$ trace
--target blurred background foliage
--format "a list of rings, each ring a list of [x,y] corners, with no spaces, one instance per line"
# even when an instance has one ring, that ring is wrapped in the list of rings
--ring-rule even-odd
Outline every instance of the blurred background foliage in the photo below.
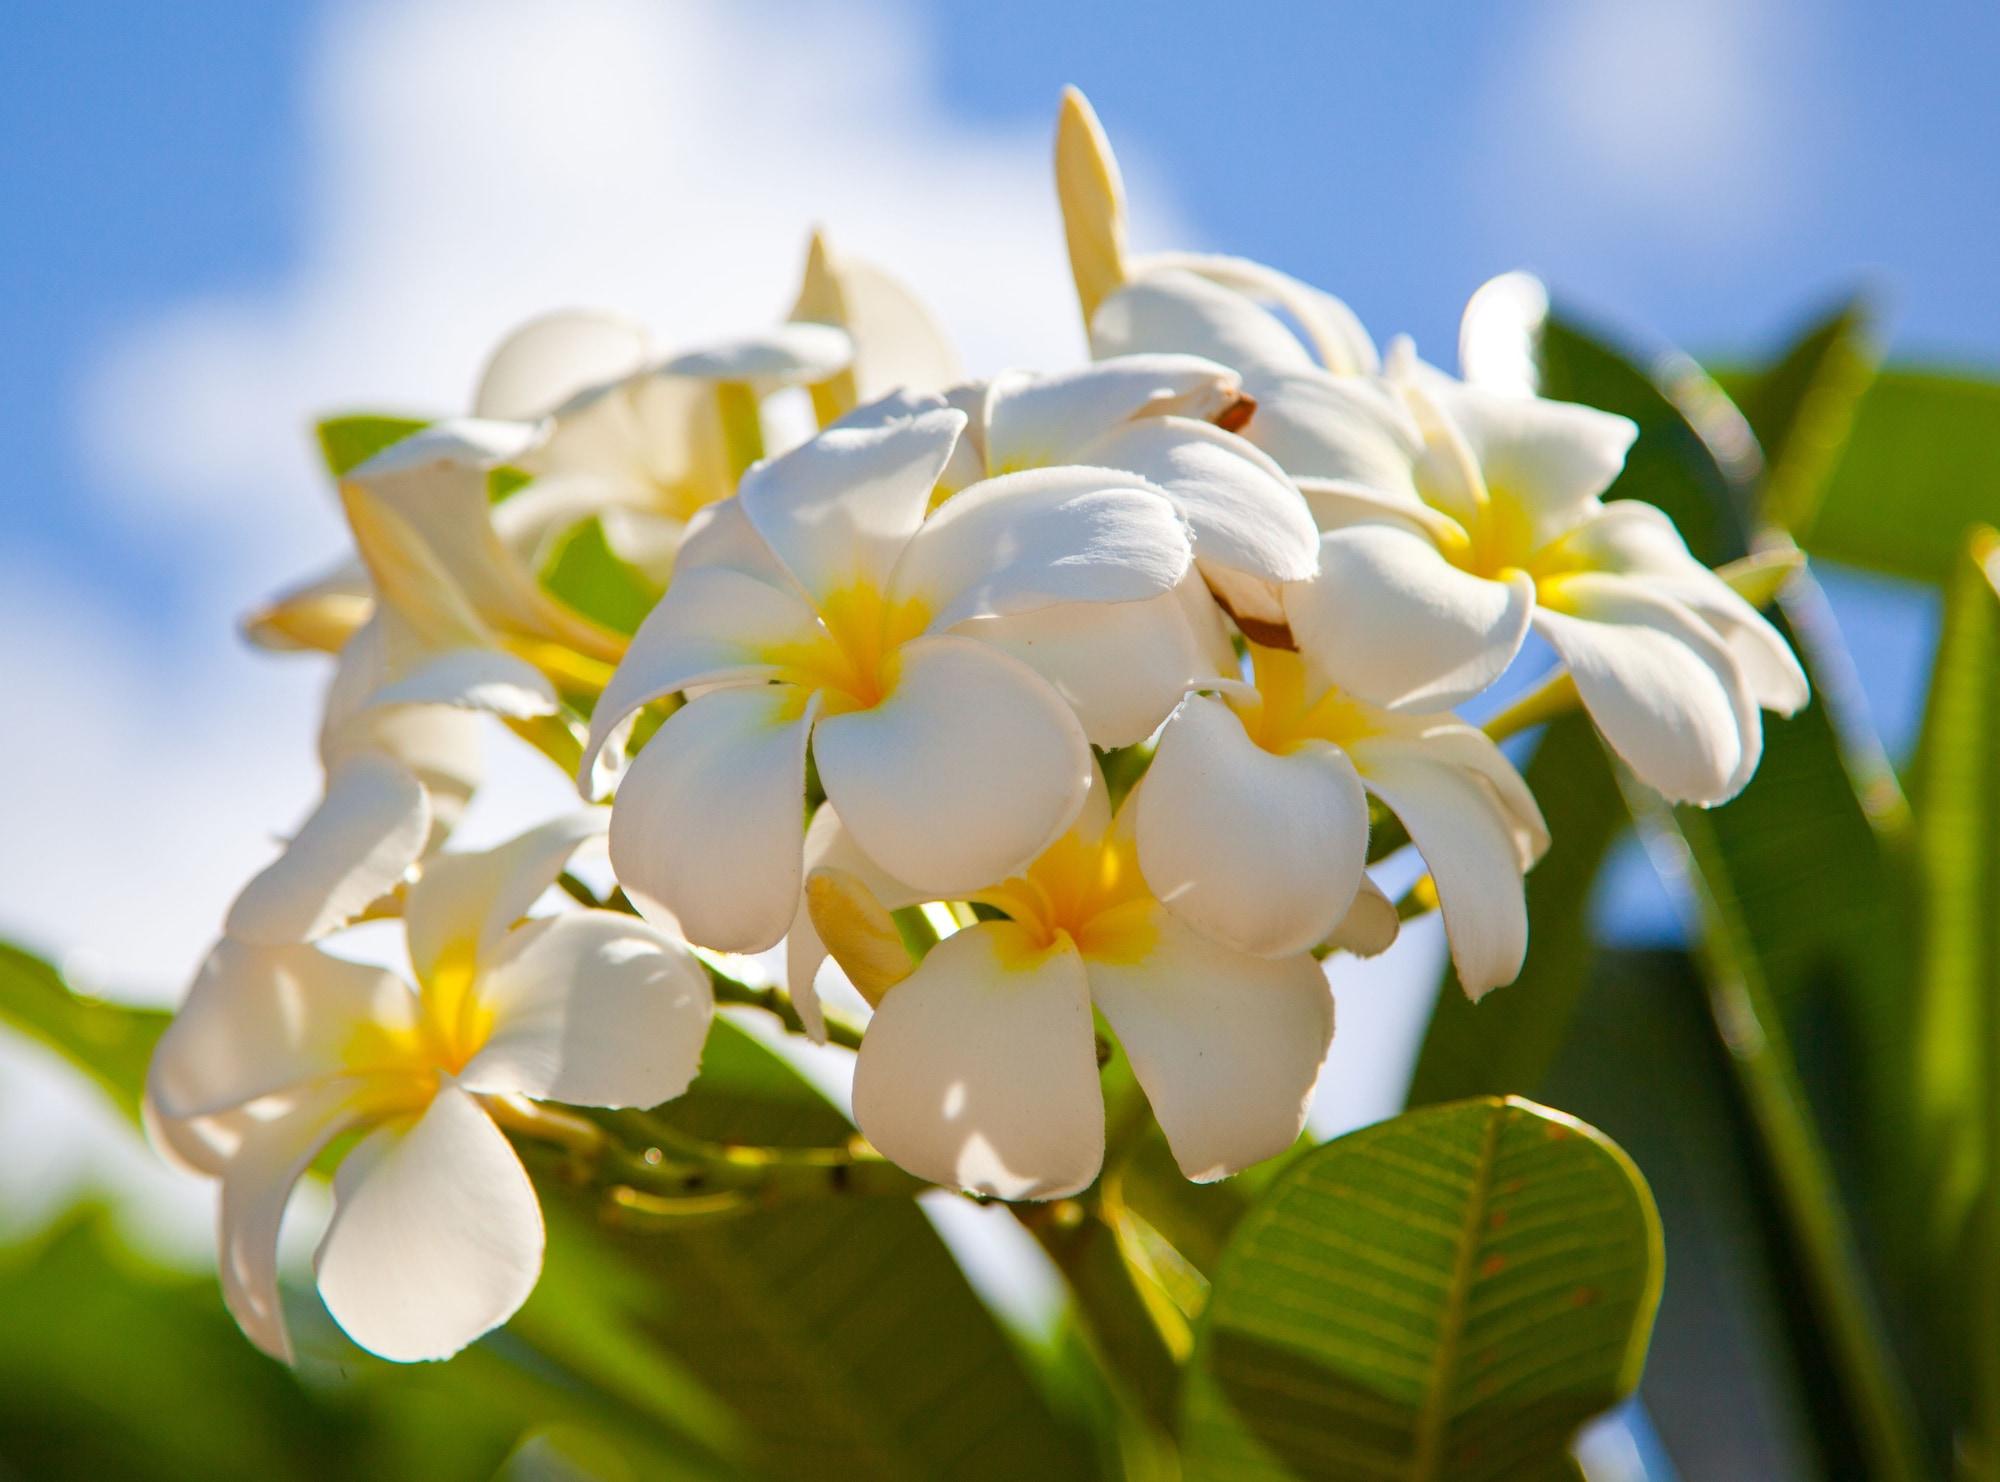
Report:
[[[1545,726],[1526,765],[1556,842],[1530,880],[1531,950],[1522,980],[1473,1008],[1445,974],[1401,1117],[1211,1188],[1181,1182],[1155,1133],[1131,1137],[1085,1201],[1018,1212],[1074,1297],[1053,1334],[1016,1333],[984,1307],[928,1219],[908,1199],[858,1196],[766,1205],[623,1204],[542,1153],[552,1237],[544,1282],[511,1327],[449,1363],[399,1371],[354,1351],[304,1292],[296,1296],[304,1362],[290,1375],[240,1341],[209,1282],[152,1266],[88,1205],[0,1254],[0,1474],[24,1477],[893,1477],[1576,1476],[1565,1447],[1580,1422],[1637,1388],[1663,1449],[1688,1477],[1935,1477],[1993,1474],[2000,1431],[2000,1178],[2000,1025],[2000,537],[2000,384],[1916,367],[1878,368],[1870,310],[1851,300],[1810,318],[1768,363],[1706,371],[1681,354],[1639,356],[1559,310],[1537,329],[1545,392],[1634,416],[1643,434],[1613,494],[1661,505],[1709,563],[1812,561],[1784,585],[1777,610],[1814,679],[1814,703],[1790,721],[1767,718],[1765,762],[1743,797],[1719,811],[1670,810],[1623,777],[1577,716]],[[1944,617],[1920,741],[1900,772],[1870,730],[1811,565],[1824,559],[1933,586]],[[825,1099],[757,1041],[721,1022],[693,1094],[653,1114],[677,1134],[790,1148],[841,1147],[853,1131]],[[84,1069],[128,1115],[163,1015],[77,998],[37,959],[0,954],[0,1018]],[[1592,939],[1590,903],[1628,830],[1691,902],[1686,948],[1612,948]],[[1113,1105],[1135,1094],[1114,1060]]]

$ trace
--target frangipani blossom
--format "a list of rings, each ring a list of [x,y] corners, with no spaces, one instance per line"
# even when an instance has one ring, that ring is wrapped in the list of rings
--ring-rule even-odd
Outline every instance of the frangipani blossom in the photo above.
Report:
[[[808,387],[823,423],[894,388],[935,389],[957,378],[957,358],[927,310],[894,277],[862,261],[836,256],[820,234],[814,236],[792,321],[661,359],[643,328],[617,315],[584,310],[551,314],[523,326],[494,351],[473,401],[476,417],[532,422],[549,418],[548,436],[518,461],[535,482],[495,512],[501,527],[523,549],[540,550],[581,517],[601,516],[611,548],[664,586],[688,519],[701,508],[731,496],[744,469],[762,456],[768,432],[762,404],[773,391]]]
[[[858,1051],[853,1092],[857,1125],[877,1149],[909,1171],[945,1185],[1009,1199],[1049,1199],[1075,1193],[1096,1179],[1104,1155],[1104,1109],[1096,1054],[1093,1008],[1115,1031],[1183,1172],[1194,1181],[1216,1180],[1285,1150],[1297,1136],[1333,1033],[1333,1001],[1320,965],[1307,953],[1274,960],[1237,952],[1188,927],[1155,899],[1140,871],[1127,808],[1109,818],[1101,783],[1075,826],[1017,875],[969,896],[1003,916],[961,929],[931,949],[914,971],[885,988]],[[850,960],[858,913],[817,907],[818,928],[844,967]]]
[[[569,608],[547,592],[504,540],[492,517],[487,484],[493,470],[514,465],[542,440],[545,428],[517,423],[465,420],[440,422],[395,443],[345,476],[340,489],[355,543],[377,593],[381,685],[368,700],[371,705],[449,704],[522,720],[556,714],[562,693],[596,694],[625,648],[625,639]]]
[[[1293,426],[1325,394],[1327,386],[1345,377],[1372,374],[1380,365],[1374,345],[1353,312],[1340,300],[1275,269],[1241,258],[1177,252],[1136,255],[1127,250],[1124,192],[1116,161],[1097,119],[1083,96],[1072,88],[1065,94],[1058,122],[1056,170],[1072,266],[1093,355],[1100,359],[1136,354],[1179,353],[1205,357],[1236,370],[1259,410],[1243,433],[1299,480],[1317,471],[1294,460]]]
[[[1232,432],[1255,412],[1234,372],[1195,356],[1131,356],[1045,376],[1012,371],[991,381],[955,387],[942,398],[899,395],[875,404],[873,418],[887,420],[949,403],[970,417],[933,499],[940,504],[975,481],[1036,468],[1079,465],[1120,470],[1165,493],[1189,526],[1197,571],[1171,594],[1079,622],[1062,607],[981,620],[971,632],[1038,667],[1071,702],[1094,745],[1118,748],[1147,738],[1188,685],[1235,669],[1225,626],[1208,592],[1217,594],[1241,624],[1283,624],[1282,587],[1317,570],[1317,531],[1297,488],[1270,459]],[[1105,687],[1097,676],[1116,671],[1154,676],[1153,684]],[[1121,701],[1147,695],[1162,701],[1134,708]]]
[[[324,1149],[348,1132],[364,1134],[342,1160],[334,1185],[335,1211],[314,1258],[319,1291],[333,1317],[358,1344],[391,1360],[444,1358],[510,1317],[535,1285],[545,1237],[534,1186],[491,1112],[514,1098],[546,1098],[587,1105],[650,1106],[682,1092],[694,1076],[713,1007],[706,973],[680,945],[630,916],[586,909],[521,922],[579,844],[602,833],[601,809],[548,824],[490,852],[436,856],[409,892],[405,919],[416,993],[389,973],[334,957],[310,945],[262,946],[226,939],[212,953],[155,1055],[147,1085],[147,1120],[161,1148],[220,1181],[220,1268],[225,1299],[247,1336],[279,1359],[293,1355],[277,1292],[277,1235],[294,1186]]]
[[[642,910],[714,950],[759,951],[778,942],[793,917],[801,886],[803,800],[808,744],[826,793],[867,854],[896,877],[943,896],[1000,878],[1034,856],[1074,820],[1088,787],[1091,762],[1086,735],[1061,695],[1033,667],[968,634],[977,620],[1067,605],[1085,625],[1101,605],[1136,604],[1171,590],[1191,563],[1189,534],[1165,495],[1118,471],[1063,466],[1014,474],[968,487],[926,519],[932,493],[966,420],[942,407],[889,421],[839,425],[746,475],[737,498],[704,514],[665,597],[646,620],[595,713],[580,786],[593,787],[596,755],[643,703],[678,690],[689,696],[646,745],[619,786],[610,835],[618,879]],[[1096,681],[1112,689],[1135,682],[1113,668]]]
[[[1296,485],[1270,457],[1237,433],[1254,423],[1259,410],[1235,370],[1186,354],[1140,354],[1104,360],[1076,370],[1039,376],[1011,372],[985,387],[960,454],[976,453],[984,476],[1051,464],[1078,463],[1128,470],[1168,494],[1190,526],[1199,574],[1241,624],[1282,624],[1281,586],[1309,578],[1317,566],[1315,526]]]
[[[1391,712],[1338,691],[1300,654],[1251,645],[1255,684],[1232,682],[1187,698],[1162,732],[1153,762],[1137,791],[1137,855],[1151,888],[1176,914],[1206,934],[1246,952],[1281,958],[1325,942],[1350,914],[1365,877],[1371,792],[1398,816],[1432,874],[1460,982],[1472,998],[1517,976],[1527,945],[1527,919],[1521,876],[1549,846],[1547,828],[1525,783],[1486,734],[1447,715]]]
[[[1720,578],[1693,558],[1663,512],[1637,501],[1602,501],[1637,430],[1629,420],[1581,406],[1457,383],[1404,355],[1386,383],[1353,382],[1353,394],[1312,427],[1325,461],[1344,470],[1308,492],[1323,526],[1320,576],[1285,593],[1291,629],[1338,685],[1377,703],[1404,709],[1442,709],[1481,691],[1508,667],[1531,626],[1557,650],[1600,732],[1641,779],[1672,800],[1712,805],[1735,795],[1754,772],[1763,744],[1759,707],[1790,715],[1808,700],[1806,677],[1780,634]]]
[[[327,779],[322,799],[276,860],[248,883],[231,906],[224,929],[229,937],[269,945],[311,941],[356,919],[398,886],[422,858],[442,846],[481,779],[481,745],[478,716],[444,705],[370,705],[368,701],[381,684],[381,626],[370,621],[342,648],[328,690],[318,746]]]

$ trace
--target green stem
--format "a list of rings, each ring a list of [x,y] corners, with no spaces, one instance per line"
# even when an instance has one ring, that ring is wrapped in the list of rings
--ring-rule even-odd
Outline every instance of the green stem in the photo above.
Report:
[[[1497,742],[1568,713],[1580,707],[1580,697],[1573,677],[1567,669],[1558,669],[1542,682],[1486,722],[1482,728],[1489,738]]]
[[[790,1033],[804,1035],[807,1029],[795,1004],[784,990],[774,985],[758,988],[736,980],[711,964],[704,962],[710,977],[716,1001],[757,1008],[776,1016]],[[862,1029],[832,1017],[825,1016],[826,1042],[850,1049],[859,1049],[862,1037]]]
[[[724,447],[732,486],[750,466],[763,457],[765,452],[759,400],[755,389],[747,383],[719,382],[714,388]]]
[[[1170,1434],[1176,1420],[1180,1365],[1191,1341],[1185,1320],[1163,1301],[1151,1301],[1120,1248],[1114,1231],[1098,1213],[1073,1200],[1008,1206],[1018,1221],[1032,1234],[1064,1276],[1086,1328],[1107,1369],[1116,1376],[1142,1414],[1157,1428]]]

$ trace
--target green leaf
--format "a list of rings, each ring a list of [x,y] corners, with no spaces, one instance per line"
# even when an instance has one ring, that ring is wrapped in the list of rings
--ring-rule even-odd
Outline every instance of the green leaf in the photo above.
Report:
[[[271,1361],[245,1341],[218,1301],[213,1280],[159,1270],[122,1244],[104,1215],[83,1209],[26,1245],[0,1250],[0,1475],[48,1479],[211,1482],[418,1476],[440,1482],[484,1482],[526,1425],[560,1424],[604,1434],[649,1477],[694,1479],[726,1476],[681,1443],[661,1445],[657,1428],[637,1430],[630,1414],[602,1401],[542,1358],[504,1340],[482,1343],[447,1364],[396,1367],[347,1349],[344,1361],[302,1375]]]
[[[1583,991],[1592,955],[1589,905],[1602,864],[1629,819],[1608,758],[1587,718],[1578,712],[1549,724],[1524,774],[1549,823],[1553,845],[1525,882],[1531,928],[1528,954],[1518,980],[1473,1004],[1446,967],[1407,1098],[1412,1107],[1478,1094],[1535,1093],[1568,1034],[1572,1012]]]
[[[1082,1478],[1095,1472],[1091,1442],[1040,1393],[1019,1350],[976,1296],[922,1211],[908,1198],[829,1197],[681,1229],[609,1224],[588,1199],[543,1180],[553,1224],[549,1271],[511,1330],[588,1371],[591,1382],[612,1388],[636,1377],[630,1356],[647,1355],[646,1403],[677,1410],[691,1385],[726,1409],[746,1473],[773,1477],[816,1475],[894,1478]],[[653,1114],[691,1135],[775,1146],[834,1145],[854,1135],[847,1122],[788,1066],[725,1020],[716,1021],[695,1088]]]
[[[594,517],[578,524],[560,539],[539,577],[544,587],[575,610],[620,634],[632,634],[657,601],[660,592],[610,550],[600,520]]]
[[[1914,1278],[1922,1283],[1923,1314],[1942,1350],[1953,1355],[1952,1371],[1978,1381],[1982,1439],[1989,1452],[2000,1443],[2000,1361],[1993,1356],[1992,1325],[2000,1296],[2000,1247],[1995,1244],[1994,1148],[2000,1135],[2000,898],[2000,536],[1989,528],[1976,532],[1946,588],[1944,622],[1912,779],[1924,937],[1915,987],[1909,1081],[1912,1088],[1915,1149],[1901,1192]],[[1962,1269],[1970,1252],[1977,1299],[1968,1305],[1964,1281],[1934,1276]]]
[[[337,479],[383,450],[430,425],[429,420],[374,414],[359,414],[325,418],[315,426],[316,437],[327,471]]]
[[[1562,1475],[1563,1454],[1578,1426],[1629,1394],[1639,1379],[1663,1274],[1660,1228],[1646,1183],[1626,1156],[1592,1127],[1520,1099],[1483,1098],[1414,1111],[1339,1139],[1298,1159],[1243,1221],[1222,1260],[1200,1329],[1182,1415],[1188,1478],[1489,1479]]]
[[[1797,534],[1810,552],[1873,570],[1933,583],[1945,582],[1974,523],[1990,522],[2000,501],[2000,381],[1907,369],[1886,369],[1860,402],[1845,449],[1833,470],[1816,515]]]
[[[163,1012],[109,1003],[74,994],[50,964],[20,949],[0,942],[0,1022],[55,1051],[101,1086],[128,1115],[136,1118],[153,1049],[171,1016]]]
[[[1838,1386],[1816,1381],[1825,1363],[1818,1316],[1793,1279],[1782,1223],[1764,1191],[1768,1184],[1726,1048],[1715,1034],[1699,969],[1684,950],[1602,950],[1597,953],[1567,1042],[1545,1079],[1543,1100],[1562,1106],[1614,1138],[1644,1171],[1657,1203],[1671,1264],[1639,1396],[1649,1420],[1682,1477],[1798,1478],[1836,1474],[1852,1455]],[[1793,1362],[1801,1350],[1820,1354],[1816,1368]]]
[[[1872,317],[1865,301],[1858,297],[1846,299],[1807,325],[1772,365],[1755,376],[1723,377],[1723,383],[1736,399],[1762,448],[1764,463],[1756,512],[1761,521],[1795,533],[1810,526],[1816,517],[1829,479],[1848,439],[1859,401],[1874,377],[1877,353],[1871,334]]]

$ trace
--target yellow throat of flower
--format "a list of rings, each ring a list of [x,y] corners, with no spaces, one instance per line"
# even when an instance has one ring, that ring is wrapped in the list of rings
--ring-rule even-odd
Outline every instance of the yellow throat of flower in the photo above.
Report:
[[[1309,741],[1321,741],[1344,747],[1381,732],[1377,711],[1314,677],[1299,653],[1250,643],[1256,696],[1231,691],[1225,698],[1242,722],[1248,735],[1260,748],[1277,755],[1288,755]]]
[[[1030,953],[1037,957],[1068,939],[1084,957],[1111,962],[1132,962],[1144,957],[1154,945],[1153,896],[1139,869],[1136,844],[1130,832],[1113,827],[1101,839],[1091,840],[1074,831],[1063,836],[1019,875],[974,896],[973,900],[1004,912],[1021,930]]]
[[[818,608],[818,632],[810,639],[770,646],[762,656],[779,671],[780,678],[822,696],[823,713],[831,715],[871,709],[893,693],[900,671],[900,648],[923,633],[931,615],[921,600],[891,601],[883,590],[868,580],[859,580],[824,597]]]

